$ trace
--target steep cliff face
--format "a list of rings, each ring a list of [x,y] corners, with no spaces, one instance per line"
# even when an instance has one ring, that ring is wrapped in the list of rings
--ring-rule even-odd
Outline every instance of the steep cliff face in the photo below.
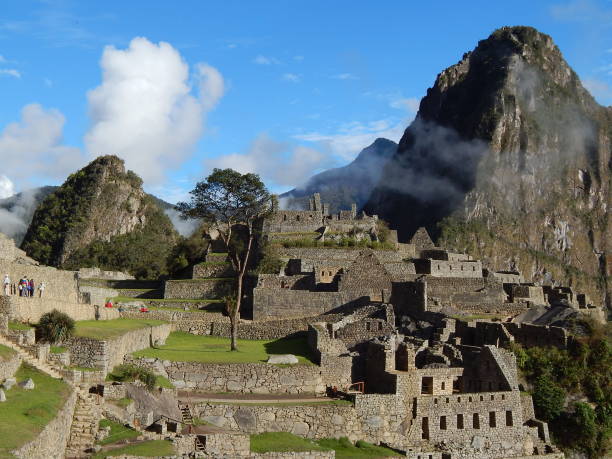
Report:
[[[88,264],[88,257],[84,255],[92,245],[105,242],[110,243],[121,236],[138,232],[145,236],[154,233],[160,245],[168,245],[174,242],[176,235],[171,223],[151,197],[145,194],[142,188],[142,180],[131,171],[126,171],[123,161],[115,156],[104,156],[96,159],[84,168],[68,177],[64,184],[51,194],[37,207],[21,247],[31,256],[42,263],[50,265],[75,267],[72,259],[77,253],[84,264]]]
[[[496,268],[518,267],[527,275],[541,282],[559,281],[588,291],[596,302],[606,301],[610,306],[609,261],[612,232],[609,215],[611,175],[612,108],[599,106],[583,87],[578,77],[565,61],[550,37],[528,27],[508,27],[497,30],[458,63],[442,72],[421,102],[417,117],[405,132],[396,154],[386,167],[379,184],[366,206],[367,211],[381,215],[399,229],[402,237],[407,238],[420,226],[426,226],[443,243],[482,258],[490,266]]]
[[[343,167],[327,170],[311,177],[303,186],[284,193],[280,197],[285,199],[286,208],[308,208],[308,198],[314,193],[321,193],[322,202],[330,204],[330,212],[337,212],[343,209],[349,209],[352,203],[357,203],[358,207],[363,207],[379,180],[385,164],[397,150],[397,144],[389,139],[378,138],[370,145],[362,150],[353,162]]]

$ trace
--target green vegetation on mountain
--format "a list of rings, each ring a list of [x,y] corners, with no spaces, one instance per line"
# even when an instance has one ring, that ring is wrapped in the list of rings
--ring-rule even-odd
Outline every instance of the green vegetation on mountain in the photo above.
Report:
[[[46,197],[36,210],[22,246],[29,256],[44,264],[70,269],[95,266],[103,269],[127,271],[140,278],[154,278],[167,273],[167,259],[172,246],[178,237],[173,225],[153,197],[146,195],[142,189],[142,180],[131,171],[126,171],[122,160],[114,156],[102,156],[68,177],[64,184]]]
[[[612,451],[612,348],[609,324],[606,337],[603,327],[585,323],[591,334],[587,337],[577,338],[567,351],[554,348],[533,347],[526,349],[519,346],[513,346],[521,374],[531,389],[536,417],[549,423],[549,428],[555,443],[567,450],[577,450],[591,458],[604,457]]]

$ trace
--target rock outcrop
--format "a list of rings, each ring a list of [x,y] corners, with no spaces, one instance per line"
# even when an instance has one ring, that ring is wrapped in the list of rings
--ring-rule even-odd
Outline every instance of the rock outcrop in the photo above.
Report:
[[[585,89],[550,37],[530,27],[504,27],[494,32],[458,63],[441,72],[422,100],[416,119],[406,130],[395,155],[387,164],[379,183],[364,210],[378,214],[398,230],[402,239],[407,240],[419,226],[424,226],[446,246],[469,253],[498,269],[517,268],[536,280],[548,283],[559,281],[589,292],[595,301],[604,301],[610,306],[609,262],[612,231],[609,214],[611,177],[612,107],[601,107]]]

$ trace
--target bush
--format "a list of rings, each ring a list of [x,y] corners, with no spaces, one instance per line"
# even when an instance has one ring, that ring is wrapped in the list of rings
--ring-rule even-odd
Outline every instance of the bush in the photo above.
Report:
[[[116,366],[111,374],[109,372],[108,378],[113,381],[124,382],[129,382],[138,380],[145,384],[148,390],[153,390],[155,387],[157,378],[155,374],[145,368],[133,365],[125,364]]]
[[[54,309],[53,311],[46,313],[41,317],[36,329],[38,337],[41,341],[53,344],[61,342],[73,335],[75,327],[74,320],[66,314]]]
[[[547,375],[541,375],[536,381],[534,385],[533,399],[535,411],[538,418],[548,422],[558,417],[563,409],[565,398],[565,391],[559,386]]]

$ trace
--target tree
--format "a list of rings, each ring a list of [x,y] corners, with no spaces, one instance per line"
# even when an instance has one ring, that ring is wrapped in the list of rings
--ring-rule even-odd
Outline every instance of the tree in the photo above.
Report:
[[[212,228],[216,229],[227,248],[230,260],[236,273],[236,292],[235,305],[231,302],[231,308],[227,307],[231,325],[231,350],[237,350],[237,329],[242,297],[243,280],[249,261],[255,235],[254,228],[255,222],[272,212],[273,197],[268,191],[258,175],[250,173],[242,174],[231,169],[219,169],[215,168],[205,181],[198,182],[191,193],[191,201],[178,203],[176,207],[184,219],[192,218],[199,219],[210,224]],[[236,237],[236,229],[239,224],[244,227],[244,237]]]
[[[50,312],[46,313],[42,315],[37,326],[37,330],[40,340],[44,342],[48,342],[52,344],[58,343],[67,339],[73,334],[75,326],[74,320],[66,314],[54,309]]]
[[[559,416],[563,409],[565,398],[565,391],[548,375],[544,374],[537,378],[534,385],[533,398],[533,402],[537,417],[547,422],[553,420]]]

